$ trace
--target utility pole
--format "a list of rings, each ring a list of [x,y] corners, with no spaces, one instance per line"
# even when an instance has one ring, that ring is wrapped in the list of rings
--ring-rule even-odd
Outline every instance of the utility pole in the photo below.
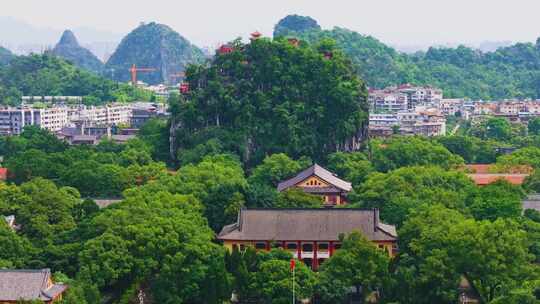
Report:
[[[290,262],[290,267],[292,271],[292,304],[295,304],[295,261],[293,257]]]

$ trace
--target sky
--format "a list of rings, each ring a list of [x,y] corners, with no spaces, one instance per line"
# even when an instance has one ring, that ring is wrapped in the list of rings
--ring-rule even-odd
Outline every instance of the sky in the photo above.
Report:
[[[387,43],[396,45],[434,45],[450,43],[463,43],[472,44],[484,41],[535,41],[540,35],[540,19],[537,15],[540,10],[540,1],[536,0],[332,0],[325,1],[315,0],[210,0],[153,0],[149,1],[101,0],[1,0],[0,15],[14,18],[38,27],[58,29],[85,27],[124,35],[141,23],[154,21],[168,25],[199,46],[213,46],[240,36],[245,37],[256,30],[270,37],[274,25],[287,14],[309,15],[316,19],[323,28],[344,27],[375,37]],[[0,41],[2,33],[9,29],[0,29]]]

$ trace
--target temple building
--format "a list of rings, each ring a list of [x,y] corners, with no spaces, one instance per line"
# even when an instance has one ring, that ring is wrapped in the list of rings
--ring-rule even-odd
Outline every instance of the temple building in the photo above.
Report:
[[[60,283],[53,283],[50,269],[27,270],[18,270],[0,269],[0,303],[20,303],[24,301],[35,303],[44,303],[48,304],[57,303],[62,301],[62,296],[68,287],[67,285]]]
[[[280,192],[285,191],[291,188],[299,188],[308,193],[322,196],[324,197],[325,205],[330,206],[342,205],[347,203],[347,195],[352,189],[351,183],[338,178],[337,175],[316,164],[301,172],[294,177],[285,181],[279,183],[277,190]]]
[[[258,250],[269,250],[273,248],[282,248],[291,252],[295,258],[303,261],[315,270],[326,259],[332,256],[335,251],[340,249],[340,235],[346,235],[355,231],[362,233],[366,238],[374,243],[381,250],[385,250],[392,258],[397,252],[397,235],[395,226],[380,222],[378,209],[368,210],[336,208],[322,208],[318,209],[242,209],[239,213],[237,223],[225,226],[219,234],[218,239],[222,241],[225,247],[231,250],[235,247],[241,250],[251,246]]]

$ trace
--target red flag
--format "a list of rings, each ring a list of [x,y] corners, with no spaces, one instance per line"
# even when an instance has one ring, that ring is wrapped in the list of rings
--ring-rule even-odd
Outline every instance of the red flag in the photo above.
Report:
[[[292,272],[295,268],[295,261],[296,260],[292,259],[290,261],[290,269]]]

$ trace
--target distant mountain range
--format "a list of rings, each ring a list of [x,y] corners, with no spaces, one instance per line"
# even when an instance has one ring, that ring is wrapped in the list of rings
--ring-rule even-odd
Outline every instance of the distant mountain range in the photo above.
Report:
[[[0,45],[9,49],[13,52],[17,54],[41,53],[48,49],[51,49],[55,45],[62,33],[64,29],[57,29],[38,27],[29,24],[23,21],[10,17],[0,16]],[[78,36],[82,42],[82,45],[92,51],[98,57],[102,60],[106,60],[114,50],[124,34],[98,30],[86,27],[76,27],[72,29]]]
[[[467,97],[473,99],[540,98],[540,43],[519,43],[511,45],[507,42],[487,42],[477,46],[486,51],[464,46],[450,47],[433,47],[412,53],[401,52],[385,44],[373,37],[361,34],[344,28],[322,29],[315,19],[307,16],[291,15],[279,21],[274,30],[275,37],[292,36],[300,38],[312,44],[316,44],[327,38],[332,39],[354,63],[358,73],[368,86],[378,88],[403,83],[438,86],[443,89],[446,97]],[[58,44],[51,52],[66,59],[81,67],[120,81],[126,82],[130,80],[129,70],[131,66],[154,69],[154,71],[138,73],[138,79],[150,84],[163,83],[176,83],[188,64],[202,62],[205,58],[205,54],[181,35],[165,25],[152,22],[147,24],[142,24],[122,39],[119,45],[104,65],[89,51],[84,48],[85,44],[79,44],[72,31],[64,33]],[[55,39],[60,35],[56,30],[38,29],[11,18],[0,18],[0,45],[11,46],[6,41],[24,43],[30,41],[37,43],[49,43],[52,33],[56,34]],[[75,29],[76,35],[94,38],[114,38],[116,34],[105,34],[90,30]],[[0,49],[0,64],[8,61],[12,56],[8,51]],[[53,41],[47,48],[52,50]]]

